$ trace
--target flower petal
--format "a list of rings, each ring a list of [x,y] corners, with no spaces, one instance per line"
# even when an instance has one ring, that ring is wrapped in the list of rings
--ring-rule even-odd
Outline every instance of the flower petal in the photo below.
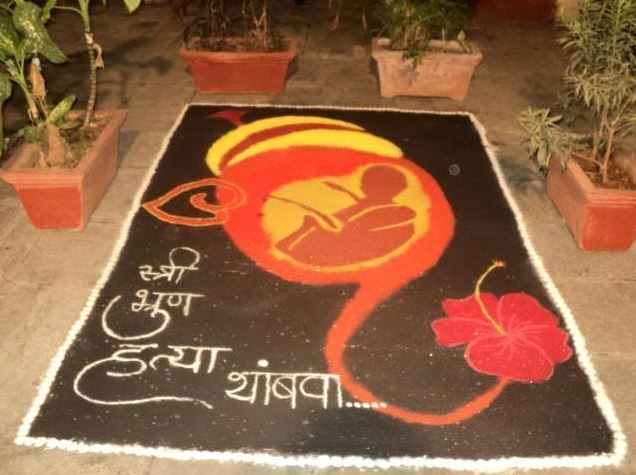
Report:
[[[461,318],[481,320],[486,321],[486,318],[482,312],[478,302],[472,294],[471,296],[461,299],[446,299],[442,301],[442,306],[447,316],[451,318]],[[498,298],[493,294],[489,293],[480,294],[486,308],[494,318],[497,313]]]
[[[493,337],[483,337],[472,342],[467,346],[465,357],[470,367],[481,373],[503,377],[522,382],[533,383],[545,381],[552,376],[554,364],[548,355],[538,346],[532,343],[528,344],[504,335]]]
[[[563,330],[559,328],[551,326],[526,326],[519,329],[521,333],[520,338],[534,343],[541,347],[551,360],[556,363],[561,363],[569,359],[572,355],[572,349],[566,344],[569,338],[569,334]]]
[[[541,306],[539,302],[531,296],[524,293],[510,293],[501,297],[497,310],[498,314],[498,320],[506,330],[510,330],[525,324],[558,326],[559,320],[553,313]]]
[[[466,344],[478,337],[496,333],[488,321],[483,318],[481,320],[464,318],[443,318],[432,321],[431,325],[436,337],[437,344],[448,347],[452,347],[460,345]]]

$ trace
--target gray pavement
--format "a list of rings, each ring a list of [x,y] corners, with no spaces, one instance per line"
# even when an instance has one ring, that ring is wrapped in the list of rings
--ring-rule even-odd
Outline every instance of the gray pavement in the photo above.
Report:
[[[148,167],[160,149],[161,141],[184,105],[192,101],[392,107],[427,110],[466,110],[476,114],[496,148],[507,180],[523,214],[536,249],[573,312],[583,334],[595,366],[615,407],[631,446],[636,444],[636,353],[634,321],[636,314],[636,246],[626,253],[581,253],[544,192],[544,182],[521,148],[516,116],[527,105],[550,105],[565,62],[550,29],[536,26],[476,24],[469,35],[480,43],[485,59],[477,72],[468,100],[460,104],[442,99],[380,99],[376,78],[371,72],[368,41],[354,16],[345,16],[337,33],[329,33],[327,1],[308,0],[304,11],[291,6],[291,0],[285,1],[279,18],[288,32],[299,37],[302,45],[294,75],[290,77],[285,93],[275,97],[260,95],[208,95],[195,93],[188,74],[176,53],[180,45],[180,24],[163,5],[146,5],[131,17],[115,2],[107,9],[95,7],[94,24],[97,39],[103,46],[107,67],[101,74],[100,107],[128,108],[129,116],[122,133],[119,174],[84,232],[39,232],[31,226],[12,188],[0,182],[0,469],[1,474],[241,474],[356,473],[352,470],[283,469],[211,462],[185,462],[128,456],[68,453],[13,445],[14,435],[34,396],[40,379],[76,319],[111,252],[128,209]],[[85,78],[81,30],[74,16],[58,14],[52,32],[70,55],[71,64],[67,69],[52,69],[49,87],[54,96],[70,88],[83,95]],[[616,468],[596,468],[577,472],[585,474],[636,474],[636,458],[630,450],[623,466]],[[16,102],[6,112],[4,117],[15,117]],[[556,474],[574,473],[569,469],[547,471]],[[422,470],[427,473],[447,473],[441,470]],[[407,473],[391,469],[390,474]]]

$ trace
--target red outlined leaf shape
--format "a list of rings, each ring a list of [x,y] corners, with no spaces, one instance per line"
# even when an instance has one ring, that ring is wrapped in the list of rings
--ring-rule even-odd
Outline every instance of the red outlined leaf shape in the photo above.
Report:
[[[184,225],[194,227],[203,227],[223,224],[227,219],[229,210],[236,208],[246,202],[246,195],[240,187],[228,181],[216,178],[208,178],[180,185],[163,195],[142,205],[148,212],[160,220],[172,224]],[[190,196],[189,201],[194,209],[209,213],[210,217],[182,216],[167,212],[162,208],[171,201],[184,194],[189,194],[198,189],[205,190]],[[215,187],[226,196],[229,194],[230,198],[220,204],[209,203],[206,199],[211,186]]]

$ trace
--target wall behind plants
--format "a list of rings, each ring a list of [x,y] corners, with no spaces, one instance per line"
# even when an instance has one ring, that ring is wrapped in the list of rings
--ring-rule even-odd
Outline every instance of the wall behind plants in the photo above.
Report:
[[[492,20],[507,23],[538,23],[549,24],[553,22],[555,12],[557,9],[557,0],[477,0],[476,7],[476,17],[489,21]]]
[[[577,11],[578,5],[578,0],[557,0],[557,9],[564,17],[569,18],[575,16]]]

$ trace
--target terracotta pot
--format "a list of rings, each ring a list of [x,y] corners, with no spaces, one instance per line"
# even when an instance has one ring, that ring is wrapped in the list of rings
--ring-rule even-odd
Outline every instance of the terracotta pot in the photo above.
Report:
[[[567,170],[562,171],[558,160],[553,160],[548,174],[547,187],[548,194],[563,217],[581,249],[592,251],[605,250],[619,251],[628,249],[636,237],[636,191],[608,189],[595,186],[586,174],[574,160],[569,160]]]
[[[556,0],[478,0],[476,7],[476,15],[478,19],[485,20],[491,20],[509,22],[521,22],[550,23],[554,21],[556,9]]]
[[[448,97],[458,101],[466,98],[474,71],[482,59],[482,55],[476,45],[469,43],[472,53],[464,53],[458,43],[450,42],[451,48],[458,52],[449,52],[435,49],[441,49],[442,42],[434,40],[430,42],[431,51],[426,52],[421,63],[414,69],[411,60],[403,60],[403,53],[399,51],[393,51],[388,48],[391,41],[387,38],[374,38],[372,44],[372,55],[378,66],[381,96],[389,98],[398,95],[436,97]]]
[[[27,213],[34,225],[41,229],[65,229],[82,230],[116,174],[119,132],[127,115],[124,110],[97,112],[96,117],[109,117],[108,123],[77,166],[71,169],[40,169],[29,166],[36,158],[39,151],[35,145],[27,144],[20,147],[6,163],[0,173],[0,178],[13,185],[20,197]]]
[[[296,39],[287,39],[287,50],[280,52],[212,52],[181,50],[179,54],[187,64],[193,78],[196,87],[200,92],[223,93],[281,93],[284,89],[289,65],[296,56],[297,44]]]

